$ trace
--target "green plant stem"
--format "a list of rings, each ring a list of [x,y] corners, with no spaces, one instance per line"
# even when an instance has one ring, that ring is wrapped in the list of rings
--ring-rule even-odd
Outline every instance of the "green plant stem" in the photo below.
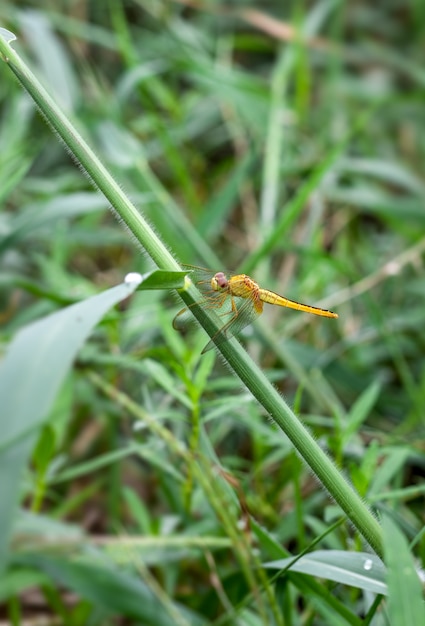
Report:
[[[290,440],[298,452],[354,525],[378,555],[382,556],[382,540],[380,526],[358,494],[351,487],[276,390],[269,382],[263,372],[250,358],[235,338],[218,346],[219,351],[233,370]],[[161,268],[171,270],[180,270],[179,266],[169,251],[136,208],[129,200],[93,152],[86,144],[71,123],[59,109],[26,65],[10,46],[0,36],[0,49],[14,74],[36,103],[47,120],[94,183],[104,194],[111,204],[115,212],[128,228],[134,237],[157,265]],[[209,335],[213,337],[219,326],[219,320],[211,311],[195,306],[191,310]],[[197,291],[191,286],[187,291],[180,292],[184,301],[188,304],[195,302]]]

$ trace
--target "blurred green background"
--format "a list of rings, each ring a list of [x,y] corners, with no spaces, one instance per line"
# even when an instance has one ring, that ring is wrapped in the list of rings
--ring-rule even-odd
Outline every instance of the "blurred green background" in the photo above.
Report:
[[[337,311],[337,322],[267,306],[260,322],[241,337],[248,350],[361,493],[381,511],[390,510],[411,540],[424,525],[423,495],[425,394],[425,172],[425,5],[421,0],[249,2],[122,1],[80,2],[2,2],[0,23],[18,35],[15,49],[19,51],[179,261],[220,270],[245,271],[266,287],[297,300]],[[231,624],[237,606],[242,624],[280,623],[253,601],[259,582],[249,578],[253,563],[277,558],[272,541],[297,555],[337,518],[334,507],[255,403],[212,352],[199,356],[207,337],[199,330],[181,336],[172,329],[172,319],[181,306],[172,293],[140,292],[105,319],[84,348],[57,401],[49,426],[43,431],[22,488],[22,500],[43,525],[41,535],[48,538],[53,521],[61,521],[64,537],[76,529],[86,532],[100,552],[110,542],[172,616],[177,602],[206,619]],[[128,271],[145,271],[153,265],[136,246],[40,116],[5,64],[0,65],[0,198],[1,338],[4,349],[19,327],[120,282]],[[110,607],[103,598],[124,598],[134,581],[88,594],[92,572],[69,573],[66,557],[59,565],[59,580],[79,594],[68,617],[52,565],[25,561],[26,575],[43,568],[45,579],[16,587],[1,597],[10,617],[46,611],[72,623],[109,623],[109,613],[136,620],[131,603]],[[281,586],[286,623],[327,623],[327,611],[351,624],[365,611],[362,596],[338,587],[338,609],[296,585],[288,596]],[[201,449],[207,472],[217,475],[217,494],[210,495],[189,463],[172,447],[186,444],[194,459]],[[361,544],[350,528],[341,527],[322,541],[321,548],[348,549]],[[244,528],[246,546],[237,548],[232,532],[247,512],[264,530]],[[166,433],[133,426],[139,410],[167,429]],[[117,536],[146,537],[146,545],[121,548]],[[218,513],[227,506],[235,518],[229,528]],[[114,389],[133,399],[135,407],[125,406],[114,395]],[[154,612],[144,623],[169,623]],[[423,540],[417,538],[417,557],[424,558]],[[194,537],[206,540],[202,548],[190,544]],[[181,544],[166,543],[170,536],[180,538]],[[87,542],[77,533],[77,546]]]

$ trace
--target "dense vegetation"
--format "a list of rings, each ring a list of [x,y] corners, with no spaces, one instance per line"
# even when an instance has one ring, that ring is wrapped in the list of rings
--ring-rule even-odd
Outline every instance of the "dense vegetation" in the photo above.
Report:
[[[225,345],[223,359],[213,350],[200,355],[208,339],[202,328],[176,333],[171,321],[182,306],[174,290],[159,288],[109,296],[128,272],[146,273],[157,265],[173,270],[153,255],[126,219],[92,184],[49,126],[6,63],[0,64],[0,240],[2,353],[17,355],[12,369],[5,357],[0,373],[0,533],[2,617],[15,624],[41,617],[45,623],[84,624],[422,624],[421,590],[414,569],[425,562],[424,518],[425,314],[425,9],[422,1],[299,0],[283,3],[162,1],[2,3],[0,25],[18,35],[14,46],[178,262],[251,274],[260,284],[288,297],[338,312],[338,321],[271,306],[238,337],[255,362],[383,525],[383,540],[365,542],[368,535],[333,490],[309,464],[310,441],[294,443],[290,412],[270,416],[264,383],[255,398],[255,369],[244,378],[238,346]],[[90,338],[74,338],[71,330],[54,335],[48,316],[79,302],[99,317],[86,323]],[[20,329],[41,318],[51,334],[17,335]],[[14,410],[18,406],[27,419],[13,432]],[[96,293],[112,299],[101,313]],[[371,545],[389,566],[386,574]]]

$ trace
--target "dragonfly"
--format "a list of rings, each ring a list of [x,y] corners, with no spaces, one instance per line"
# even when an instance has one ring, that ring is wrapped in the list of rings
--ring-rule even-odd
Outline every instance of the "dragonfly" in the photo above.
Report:
[[[224,323],[203,350],[202,354],[233,337],[262,314],[264,303],[285,307],[328,318],[338,318],[338,314],[331,311],[291,300],[272,291],[261,287],[250,277],[244,274],[227,274],[222,271],[215,272],[207,269],[183,264],[184,269],[190,271],[190,278],[203,296],[202,300],[178,312],[173,321],[173,327],[179,331],[186,322],[191,306],[198,305],[203,308],[213,310],[221,317],[225,318]]]

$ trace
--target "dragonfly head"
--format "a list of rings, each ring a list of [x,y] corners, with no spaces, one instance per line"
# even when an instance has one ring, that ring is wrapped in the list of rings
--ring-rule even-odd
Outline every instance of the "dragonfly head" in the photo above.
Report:
[[[219,272],[215,274],[211,280],[211,286],[214,291],[219,291],[226,290],[228,287],[228,280],[226,276],[223,272]]]

